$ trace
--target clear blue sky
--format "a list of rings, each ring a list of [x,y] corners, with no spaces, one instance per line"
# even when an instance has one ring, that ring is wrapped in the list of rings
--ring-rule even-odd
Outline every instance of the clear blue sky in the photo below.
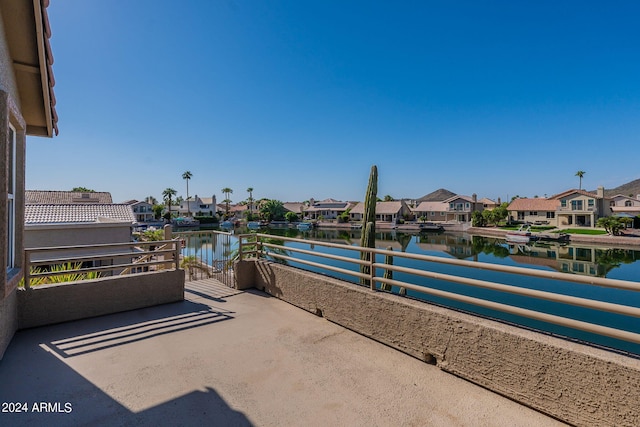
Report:
[[[52,140],[30,137],[27,152],[27,189],[68,190],[78,185],[112,193],[115,202],[152,195],[159,199],[164,188],[172,187],[185,197],[184,171],[191,170],[190,195],[223,197],[221,188],[232,187],[234,203],[247,198],[246,187],[254,187],[254,196],[290,201],[328,198],[362,200],[371,164],[379,165],[379,196],[418,198],[439,188],[480,197],[544,196],[579,187],[575,171],[584,170],[583,188],[614,187],[640,177],[640,2],[634,1],[359,1],[111,0],[107,1],[59,0],[49,6],[60,135]]]

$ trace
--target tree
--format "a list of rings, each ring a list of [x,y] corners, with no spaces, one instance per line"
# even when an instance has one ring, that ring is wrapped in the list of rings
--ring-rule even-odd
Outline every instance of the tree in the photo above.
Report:
[[[221,190],[225,195],[226,196],[224,201],[223,201],[226,205],[225,217],[228,218],[229,214],[229,205],[231,202],[229,195],[233,193],[233,190],[230,188],[226,187]]]
[[[472,214],[472,226],[475,227],[483,227],[485,226],[487,221],[484,212],[490,212],[486,210],[482,212],[478,211],[473,211]]]
[[[144,201],[154,206],[158,204],[158,202],[156,198],[152,196],[147,196]]]
[[[182,174],[182,178],[186,181],[186,190],[187,204],[188,216],[191,216],[189,198],[189,181],[192,177],[192,173],[190,171],[186,171]]]
[[[599,227],[604,228],[606,232],[612,235],[619,235],[621,230],[625,227],[625,223],[621,222],[619,218],[611,216],[608,217],[603,217],[598,219],[596,224],[598,228]]]
[[[168,208],[169,218],[171,215],[171,211],[172,199],[177,193],[178,192],[174,189],[170,188],[167,188],[163,191],[162,196],[163,194],[163,199]]]
[[[385,195],[383,200],[386,202],[390,201],[394,201],[395,199],[390,195]]]
[[[246,191],[249,193],[248,202],[248,208],[250,213],[252,214],[253,212],[253,199],[252,192],[255,190],[251,187],[248,187]]]
[[[285,220],[290,223],[298,220],[298,216],[295,212],[289,211],[285,213]]]
[[[576,172],[575,176],[578,176],[579,178],[579,188],[581,191],[582,181],[583,176],[587,173],[584,171],[580,170]]]
[[[77,192],[91,193],[95,192],[95,190],[84,187],[75,187],[70,191]]]
[[[284,219],[285,214],[285,210],[284,205],[280,200],[268,200],[262,204],[261,209],[261,213],[264,219],[268,221],[276,220],[280,220]]]
[[[163,205],[158,204],[154,204],[152,208],[152,209],[154,213],[154,218],[156,219],[160,219],[162,215],[162,210],[164,209]]]

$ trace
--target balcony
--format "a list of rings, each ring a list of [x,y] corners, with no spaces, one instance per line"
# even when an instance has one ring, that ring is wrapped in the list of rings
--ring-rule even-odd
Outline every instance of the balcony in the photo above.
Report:
[[[71,292],[77,289],[99,301],[121,300],[128,286],[108,292],[109,281],[137,278],[153,296],[155,271],[137,276],[128,274],[146,264],[151,268],[169,269],[172,275],[187,269],[183,301],[19,331],[0,363],[1,401],[27,404],[28,413],[7,414],[9,425],[71,424],[300,425],[478,425],[563,425],[556,420],[528,408],[533,407],[574,424],[637,425],[640,372],[640,359],[573,342],[381,290],[385,285],[444,296],[549,322],[558,322],[640,343],[637,333],[565,319],[552,315],[419,286],[398,280],[407,273],[512,292],[509,286],[381,262],[382,255],[408,259],[497,270],[558,280],[553,273],[373,249],[363,250],[380,255],[366,260],[316,252],[324,261],[310,261],[301,244],[341,248],[358,254],[365,248],[256,234],[241,236],[235,265],[229,270],[233,236],[226,233],[174,233],[175,239],[156,243],[152,254],[122,252],[126,263],[115,266],[122,275],[64,286]],[[264,259],[293,261],[298,262],[371,281],[370,288]],[[580,298],[524,289],[521,294],[584,307],[595,304]],[[637,291],[637,283],[571,276],[574,282]],[[77,300],[54,301],[44,298],[28,312],[48,312],[59,305],[77,307]],[[604,303],[597,308],[640,318],[637,308]],[[369,266],[369,273],[343,267],[346,263]],[[34,411],[32,404],[43,402],[46,413]],[[511,397],[528,405],[523,406],[488,390]],[[326,260],[341,261],[342,267],[331,266]],[[84,260],[95,260],[103,255],[85,255]],[[283,247],[283,241],[296,242],[296,247]],[[396,271],[396,278],[389,278],[384,270]],[[225,259],[205,258],[217,253]],[[588,401],[590,410],[579,410]],[[107,266],[88,269],[106,270]]]
[[[304,311],[259,291],[235,291],[211,279],[187,283],[184,301],[117,314],[33,329],[18,332],[0,364],[0,402],[27,403],[28,413],[0,413],[2,425],[263,425],[278,426],[311,425],[471,425],[512,426],[524,425],[561,426],[560,422],[409,356]],[[52,412],[34,412],[33,405],[42,403]]]

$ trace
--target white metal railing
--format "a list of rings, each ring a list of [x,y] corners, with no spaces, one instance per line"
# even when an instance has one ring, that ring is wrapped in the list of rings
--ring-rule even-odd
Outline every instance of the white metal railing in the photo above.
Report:
[[[431,295],[506,313],[625,341],[640,345],[640,333],[610,327],[516,306],[483,299],[384,277],[384,271],[390,271],[404,273],[412,276],[447,281],[495,291],[617,314],[637,319],[640,318],[640,307],[618,304],[534,289],[430,271],[427,267],[418,269],[376,262],[376,255],[471,268],[588,285],[595,285],[625,291],[640,291],[640,283],[630,281],[573,275],[563,273],[424,255],[369,248],[324,242],[260,234],[238,235],[240,241],[239,256],[242,260],[247,257],[268,257],[272,259],[294,262],[357,278],[368,283],[372,291],[382,290],[382,285],[389,285],[427,295]],[[369,254],[368,260],[304,249],[271,242],[275,238],[283,242],[292,242]],[[322,259],[349,263],[350,268],[343,268],[328,264]],[[291,256],[292,253],[314,256],[320,258],[318,262]],[[360,272],[360,266],[368,266],[368,273]]]
[[[24,249],[24,289],[30,289],[33,281],[38,281],[59,276],[65,276],[81,280],[89,275],[98,276],[104,275],[109,276],[124,274],[132,274],[170,268],[179,269],[180,249],[180,242],[173,240],[70,246],[31,248]]]
[[[230,287],[234,286],[233,265],[233,259],[237,254],[232,247],[235,239],[232,233],[214,230],[199,230],[197,231],[177,231],[172,232],[172,238],[181,241],[181,266],[186,272],[185,277],[187,281],[201,280],[212,278],[217,280]]]

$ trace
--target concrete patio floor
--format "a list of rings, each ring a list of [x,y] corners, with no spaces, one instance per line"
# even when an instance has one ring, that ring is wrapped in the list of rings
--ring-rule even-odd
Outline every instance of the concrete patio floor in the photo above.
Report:
[[[17,413],[0,412],[0,426],[104,425],[195,426],[366,426],[555,426],[564,424],[381,344],[257,291],[238,292],[216,282],[189,282],[184,302],[17,332],[0,365],[0,402],[13,402],[28,412]]]

